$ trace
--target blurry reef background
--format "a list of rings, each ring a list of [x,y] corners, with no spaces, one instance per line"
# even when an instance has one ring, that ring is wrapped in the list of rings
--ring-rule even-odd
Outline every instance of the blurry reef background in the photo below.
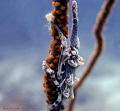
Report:
[[[45,19],[45,15],[53,10],[52,4],[51,0],[0,0],[0,111],[5,111],[4,107],[5,108],[19,108],[19,111],[46,111],[46,99],[45,95],[43,91],[43,75],[44,73],[41,66],[42,62],[48,55],[49,44],[52,38],[49,34],[47,20]],[[108,22],[105,26],[104,34],[106,43],[104,51],[90,75],[86,80],[83,85],[79,91],[79,95],[77,95],[77,100],[75,106],[75,111],[120,111],[120,58],[120,16],[119,12],[120,8],[120,1],[118,0],[110,15]],[[94,46],[94,39],[92,31],[94,25],[96,20],[97,15],[100,10],[104,0],[77,0],[78,4],[79,20],[79,36],[81,43],[80,54],[85,60],[85,65],[81,67],[76,71],[78,76],[87,63],[89,57]],[[71,16],[69,21],[71,22]],[[71,23],[68,25],[71,27]],[[70,12],[70,17],[71,15],[71,11]]]

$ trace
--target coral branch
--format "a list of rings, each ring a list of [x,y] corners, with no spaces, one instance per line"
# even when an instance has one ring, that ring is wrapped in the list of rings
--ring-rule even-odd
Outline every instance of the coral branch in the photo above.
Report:
[[[46,58],[44,64],[43,63],[44,68],[46,71],[46,73],[44,75],[44,81],[43,85],[45,88],[44,92],[46,93],[46,97],[49,99],[46,101],[49,105],[54,103],[58,96],[56,89],[56,87],[55,83],[57,84],[55,80],[53,83],[53,79],[55,78],[50,78],[56,76],[58,69],[58,62],[60,57],[61,51],[61,41],[58,33],[54,26],[55,25],[50,24],[51,26],[51,35],[53,38],[53,39],[50,44],[50,48],[52,49],[49,49],[49,57]],[[68,28],[67,24],[69,23],[68,20],[69,17],[68,12],[69,7],[68,2],[71,0],[52,0],[53,2],[52,1],[52,5],[54,8],[54,12],[53,10],[50,14],[46,15],[47,20],[50,22],[52,21],[53,22],[57,24],[57,25],[60,29],[66,38],[68,38]],[[55,75],[52,74],[54,73]],[[51,77],[50,75],[51,73]],[[50,73],[47,73],[48,72]]]
[[[101,54],[103,51],[105,42],[104,44],[104,34],[103,36],[102,32],[104,28],[104,25],[107,20],[108,17],[112,9],[113,5],[114,5],[116,0],[106,0],[106,3],[105,1],[102,7],[102,10],[99,12],[96,23],[93,30],[95,37],[96,40],[95,47],[90,57],[89,61],[87,65],[84,69],[82,73],[82,75],[79,82],[76,83],[74,88],[75,96],[76,96],[77,91],[83,83],[86,78],[87,78],[94,66]],[[74,98],[72,101],[71,99],[68,106],[68,111],[72,111],[73,109],[74,104],[75,100]]]

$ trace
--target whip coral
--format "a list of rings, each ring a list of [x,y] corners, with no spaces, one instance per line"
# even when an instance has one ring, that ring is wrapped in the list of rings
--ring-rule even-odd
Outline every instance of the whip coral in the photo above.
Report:
[[[69,8],[68,4],[69,0],[53,0],[52,5],[53,7],[54,5],[54,11],[53,11],[50,13],[46,15],[47,20],[50,21],[54,21],[60,28],[60,29],[63,33],[66,38],[68,38],[68,28],[67,23],[69,16],[67,13],[67,9]],[[51,49],[49,51],[49,58],[48,56],[45,60],[49,67],[53,70],[54,70],[55,75],[56,74],[58,69],[58,62],[60,57],[61,51],[61,46],[60,48],[61,42],[60,38],[58,34],[58,33],[55,28],[54,25],[51,24],[51,35],[53,38],[53,39],[50,44]],[[44,81],[43,85],[45,88],[44,92],[45,92],[48,99],[48,100],[45,101],[49,104],[53,104],[57,98],[58,94],[57,95],[56,87],[51,78],[49,74],[47,73],[45,73],[44,76]]]

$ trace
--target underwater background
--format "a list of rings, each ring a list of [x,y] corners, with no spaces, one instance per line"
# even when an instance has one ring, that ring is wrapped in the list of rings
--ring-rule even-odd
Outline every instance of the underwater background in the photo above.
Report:
[[[48,23],[46,19],[45,20],[45,15],[53,10],[51,3],[53,2],[50,0],[0,0],[0,111],[6,111],[9,109],[17,111],[46,111],[46,97],[44,91],[43,85],[43,77],[42,62],[48,55],[49,44],[52,39],[48,30]],[[119,12],[120,8],[120,1],[118,0],[115,5],[105,26],[104,34],[105,36],[105,48],[103,53],[99,59],[90,75],[85,81],[79,91],[75,105],[75,111],[120,111],[120,57],[120,16]],[[78,4],[79,30],[78,32],[81,44],[81,47],[79,53],[85,60],[85,65],[77,69],[77,75],[79,76],[86,65],[89,58],[93,50],[95,41],[94,36],[92,32],[96,19],[98,13],[101,9],[101,5],[103,4],[104,0],[76,0]],[[71,17],[69,19],[70,22],[69,27],[71,27]],[[71,15],[71,9],[70,12],[70,17]],[[69,3],[71,6],[71,1]]]

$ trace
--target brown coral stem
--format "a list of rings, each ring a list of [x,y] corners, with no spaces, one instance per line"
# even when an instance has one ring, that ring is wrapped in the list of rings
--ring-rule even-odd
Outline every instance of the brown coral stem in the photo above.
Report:
[[[51,19],[52,19],[61,30],[63,34],[67,39],[68,37],[68,27],[67,25],[69,16],[67,12],[68,8],[68,0],[52,0],[53,2],[52,1],[52,5],[54,8],[54,12],[53,10],[49,16],[55,16],[52,18],[48,18]],[[53,24],[51,24],[51,35],[53,38],[53,39],[50,44],[50,48],[52,49],[49,49],[49,58],[48,56],[45,60],[48,66],[54,71],[54,73],[55,77],[58,69],[58,64],[62,48],[61,50],[61,40],[58,33]],[[50,75],[48,73],[45,77],[44,75],[44,83],[43,85],[45,88],[44,92],[46,93],[46,96],[48,100],[45,101],[49,104],[48,106],[54,103],[56,100],[58,96],[58,94],[56,90],[56,86],[52,80]],[[46,19],[48,16],[47,14]],[[50,110],[49,107],[48,110]],[[51,20],[49,20],[47,20],[49,21]]]
[[[103,36],[102,32],[104,28],[104,25],[107,20],[108,17],[112,9],[113,5],[114,5],[116,0],[106,0],[106,3],[105,1],[102,7],[102,10],[99,12],[96,23],[93,29],[93,30],[95,37],[96,40],[95,47],[90,57],[89,61],[87,65],[83,70],[82,75],[80,78],[80,81],[75,84],[74,91],[76,97],[76,95],[77,91],[83,83],[86,78],[87,78],[94,66],[101,54],[103,51],[105,42],[104,44],[104,34]],[[74,104],[76,99],[74,99],[69,102],[69,106],[67,111],[72,111],[73,109]]]

